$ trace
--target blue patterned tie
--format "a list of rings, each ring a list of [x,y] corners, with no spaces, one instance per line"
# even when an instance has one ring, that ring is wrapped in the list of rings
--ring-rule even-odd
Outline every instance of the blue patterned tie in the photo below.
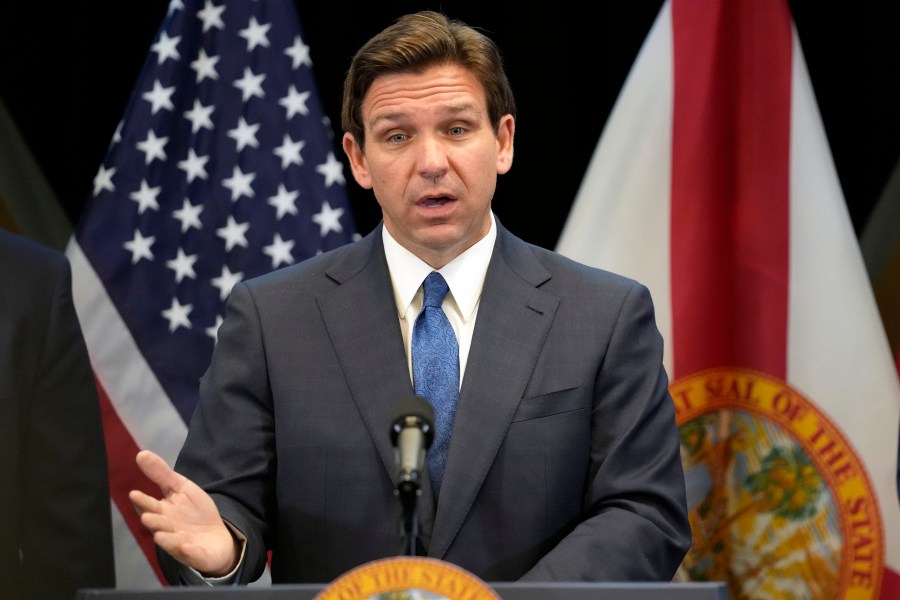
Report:
[[[460,373],[458,343],[453,329],[441,306],[444,297],[449,289],[442,275],[433,271],[425,278],[423,307],[417,318],[412,335],[412,360],[415,392],[429,401],[435,409],[435,438],[428,452],[428,461],[434,495],[438,496],[443,476],[459,392]]]

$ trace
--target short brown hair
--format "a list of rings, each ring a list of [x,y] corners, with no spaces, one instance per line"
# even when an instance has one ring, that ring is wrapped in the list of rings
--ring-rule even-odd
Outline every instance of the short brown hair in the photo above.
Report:
[[[472,27],[434,11],[424,11],[405,15],[373,37],[357,51],[352,60],[344,82],[341,120],[343,130],[352,134],[360,147],[364,148],[364,125],[362,115],[362,104],[368,90],[376,78],[387,73],[408,72],[419,73],[432,66],[446,63],[457,64],[471,71],[481,83],[485,91],[489,117],[494,129],[498,130],[501,117],[506,114],[516,115],[515,100],[503,66],[501,53],[494,41]]]

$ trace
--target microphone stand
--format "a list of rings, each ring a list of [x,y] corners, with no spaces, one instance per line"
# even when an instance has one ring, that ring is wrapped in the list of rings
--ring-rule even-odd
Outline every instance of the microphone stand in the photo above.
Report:
[[[409,480],[399,482],[396,492],[400,500],[403,511],[402,522],[402,554],[409,556],[420,556],[420,526],[417,502],[421,492],[418,482]]]

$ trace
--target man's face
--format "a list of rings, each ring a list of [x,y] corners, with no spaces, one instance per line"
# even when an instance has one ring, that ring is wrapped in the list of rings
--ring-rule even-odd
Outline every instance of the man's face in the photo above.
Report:
[[[365,153],[350,134],[344,134],[343,145],[357,182],[366,189],[372,189],[382,210],[385,227],[399,243],[435,268],[440,268],[485,236],[490,227],[490,209],[498,175],[509,171],[513,156],[514,118],[505,114],[496,135],[490,123],[484,91],[478,80],[468,70],[456,65],[438,65],[419,73],[388,74],[375,80],[364,99],[362,110],[365,129]]]

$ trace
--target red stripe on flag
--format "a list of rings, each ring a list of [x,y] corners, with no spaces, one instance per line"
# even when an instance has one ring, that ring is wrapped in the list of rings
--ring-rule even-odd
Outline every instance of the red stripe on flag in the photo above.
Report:
[[[880,600],[895,600],[900,597],[900,574],[886,566],[883,570],[881,588],[879,596]]]
[[[716,366],[754,368],[782,378],[786,372],[789,247],[789,152],[792,27],[788,6],[781,1],[699,3],[673,0],[674,97],[671,220],[671,262],[674,376],[678,377]]]
[[[139,546],[142,550],[161,583],[167,584],[156,559],[155,546],[150,533],[142,524],[128,497],[129,490],[137,489],[155,497],[159,497],[159,490],[144,476],[135,463],[135,457],[140,449],[120,419],[101,383],[95,377],[95,381],[100,401],[108,460],[110,495]]]
[[[896,364],[898,375],[900,375],[900,347],[898,347],[895,358],[896,360],[895,362]]]

